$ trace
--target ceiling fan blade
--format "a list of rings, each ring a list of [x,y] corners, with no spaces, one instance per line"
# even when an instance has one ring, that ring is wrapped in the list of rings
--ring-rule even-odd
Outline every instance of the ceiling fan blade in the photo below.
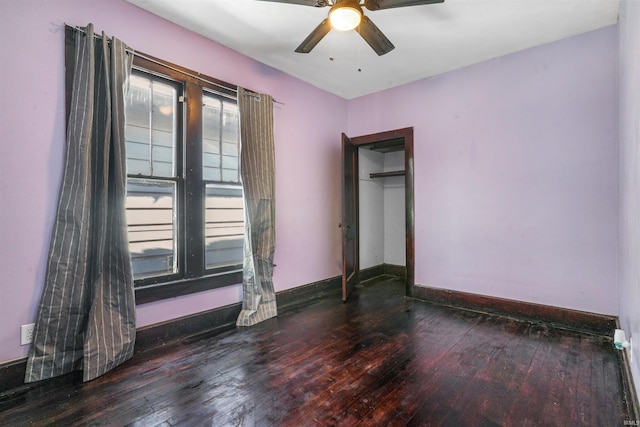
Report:
[[[367,16],[363,16],[360,25],[356,29],[362,37],[379,56],[386,54],[396,47],[391,42],[382,32]]]
[[[295,52],[300,53],[309,53],[326,35],[332,29],[329,19],[325,18],[305,39],[295,50]]]
[[[327,1],[325,0],[257,0],[260,1],[264,1],[284,3],[298,5],[303,5],[317,7],[324,7],[328,5]]]
[[[443,3],[445,0],[365,0],[365,7],[369,10],[373,11],[377,10],[404,7],[422,5],[438,3]]]

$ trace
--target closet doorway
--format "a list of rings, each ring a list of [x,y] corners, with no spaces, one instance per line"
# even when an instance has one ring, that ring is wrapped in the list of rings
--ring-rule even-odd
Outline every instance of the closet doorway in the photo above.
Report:
[[[396,269],[404,267],[401,273],[405,276],[406,296],[414,297],[415,270],[414,239],[414,172],[413,127],[350,138],[343,134],[342,141],[343,175],[342,190],[342,221],[339,225],[342,230],[343,267],[342,276],[342,298],[345,302],[360,280],[361,261],[365,261],[365,270],[372,263],[376,263],[379,257],[366,251],[370,249],[378,250],[376,240],[361,235],[362,231],[366,232],[377,227],[376,222],[380,223],[380,219],[371,221],[367,218],[369,206],[373,212],[379,204],[362,198],[389,199],[382,215],[392,215],[382,220],[383,246],[387,240],[392,248],[383,248],[382,267]],[[392,259],[395,263],[403,257],[393,249],[403,245],[397,239],[402,239],[402,235],[391,236],[400,227],[404,229],[404,265],[387,264],[386,260]],[[382,187],[382,191],[370,192],[363,187],[361,192],[361,180],[363,186]],[[399,201],[403,199],[404,209]],[[368,170],[379,167],[378,171]],[[388,233],[384,233],[385,225]]]

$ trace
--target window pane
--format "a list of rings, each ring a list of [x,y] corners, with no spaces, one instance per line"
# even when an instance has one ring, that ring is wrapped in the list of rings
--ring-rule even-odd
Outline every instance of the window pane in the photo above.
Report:
[[[227,156],[223,156],[222,159],[222,167],[226,169],[230,169],[237,170],[237,164],[238,162],[237,157]]]
[[[240,181],[238,172],[239,168],[238,159],[239,148],[238,113],[237,105],[230,101],[223,100],[210,94],[203,93],[203,179],[208,180],[213,180],[237,183]],[[220,154],[224,155],[221,159]]]
[[[213,181],[221,181],[221,172],[219,168],[204,168],[203,171],[203,178],[204,180]]]
[[[224,141],[222,145],[222,153],[226,155],[238,156],[238,145],[236,140],[232,143],[231,143]]]
[[[209,138],[211,139],[204,139],[203,142],[203,148],[205,155],[208,154],[220,154],[220,144],[218,139],[213,139]]]
[[[127,103],[125,135],[127,142],[127,168],[129,174],[165,177],[172,177],[176,176],[175,165],[175,151],[177,134],[176,129],[177,117],[176,113],[177,99],[177,92],[174,86],[133,73],[131,77]]]
[[[218,141],[220,136],[220,115],[222,103],[219,99],[214,97],[203,94],[203,112],[202,110],[204,124],[203,129],[203,138]]]
[[[232,185],[206,184],[205,189],[206,196],[205,207],[205,260],[207,269],[243,264],[244,216],[242,190],[240,186]]]
[[[223,130],[222,137],[223,141],[233,143],[237,146],[238,137],[239,129],[238,110],[236,104],[229,102],[223,102]]]
[[[237,170],[222,169],[222,181],[228,182],[237,181],[238,179],[237,174]]]
[[[134,279],[139,279],[177,273],[176,216],[176,186],[174,181],[129,178],[127,182],[127,193],[126,206],[128,233]]]

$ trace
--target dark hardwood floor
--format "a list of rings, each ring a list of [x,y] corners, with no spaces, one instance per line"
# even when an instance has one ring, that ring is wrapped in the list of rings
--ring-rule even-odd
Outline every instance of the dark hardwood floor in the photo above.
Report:
[[[429,304],[404,298],[404,285],[396,279],[387,279],[357,289],[351,302],[343,304],[337,299],[325,299],[301,308],[288,310],[256,327],[230,330],[214,335],[204,334],[137,354],[132,360],[100,378],[83,385],[77,373],[43,383],[38,387],[9,394],[0,399],[0,426],[42,425],[187,426],[400,426],[411,425],[448,426],[622,426],[629,417],[622,387],[621,367],[611,342],[603,337],[459,309]]]

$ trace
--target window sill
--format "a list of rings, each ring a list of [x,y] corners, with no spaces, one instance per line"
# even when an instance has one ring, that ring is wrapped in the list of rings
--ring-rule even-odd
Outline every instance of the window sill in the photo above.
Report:
[[[135,297],[137,305],[190,294],[223,287],[235,284],[241,284],[243,277],[242,271],[236,271],[232,272],[227,272],[220,274],[188,279],[183,279],[176,281],[160,283],[135,288]]]

